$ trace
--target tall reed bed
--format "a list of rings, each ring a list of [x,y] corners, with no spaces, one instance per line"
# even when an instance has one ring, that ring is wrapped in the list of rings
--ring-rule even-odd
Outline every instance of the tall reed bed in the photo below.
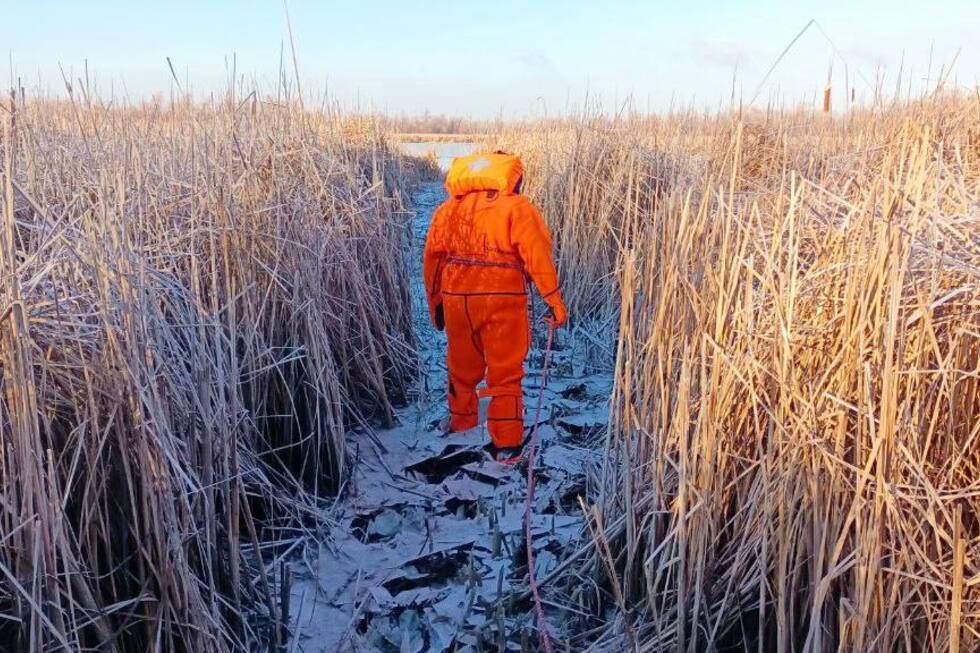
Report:
[[[578,574],[566,579],[576,607],[606,621],[572,645],[575,650],[684,650],[863,651],[976,650],[980,642],[980,186],[976,139],[980,108],[975,101],[937,97],[916,104],[832,119],[802,112],[713,117],[690,115],[625,122],[591,130],[587,124],[554,128],[567,144],[536,156],[546,161],[532,189],[562,235],[572,265],[586,268],[585,277],[618,297],[616,379],[600,496],[589,512],[595,539]],[[580,184],[562,186],[574,171]]]
[[[316,498],[334,492],[345,474],[344,429],[369,420],[389,421],[415,367],[404,246],[408,233],[400,193],[413,176],[368,122],[353,124],[258,101],[254,95],[240,101],[113,108],[84,102],[6,102],[0,113],[0,213],[2,220],[0,466],[0,651],[115,650],[222,651],[282,643],[282,617],[274,573],[260,554],[260,541],[277,538],[318,509]]]
[[[619,300],[615,290],[615,271],[620,249],[629,246],[630,225],[637,218],[637,207],[649,205],[656,189],[651,184],[661,173],[656,155],[644,148],[638,134],[628,129],[626,124],[611,124],[601,119],[584,119],[580,121],[554,121],[522,125],[491,138],[493,146],[519,154],[525,164],[525,177],[522,190],[532,198],[546,217],[554,240],[563,294],[572,312],[579,321],[607,317],[614,312]]]

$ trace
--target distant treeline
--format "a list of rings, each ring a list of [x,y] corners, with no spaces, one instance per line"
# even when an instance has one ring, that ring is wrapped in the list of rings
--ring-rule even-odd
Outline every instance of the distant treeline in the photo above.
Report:
[[[420,115],[412,116],[385,116],[382,120],[388,123],[393,131],[401,133],[426,134],[484,134],[498,131],[503,123],[502,119],[486,120],[476,120],[441,114],[437,115],[426,112]]]

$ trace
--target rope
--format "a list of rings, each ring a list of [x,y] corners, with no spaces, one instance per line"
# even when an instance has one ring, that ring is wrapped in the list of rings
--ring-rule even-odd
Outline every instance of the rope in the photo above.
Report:
[[[532,505],[535,486],[534,472],[538,425],[543,402],[543,396],[547,380],[555,327],[549,323],[548,332],[540,383],[540,387],[535,410],[533,423],[529,439],[527,459],[527,488],[525,506],[524,525],[529,583],[533,599],[538,632],[539,643],[546,653],[554,652],[549,634],[536,579],[534,555],[532,543],[531,526]]]

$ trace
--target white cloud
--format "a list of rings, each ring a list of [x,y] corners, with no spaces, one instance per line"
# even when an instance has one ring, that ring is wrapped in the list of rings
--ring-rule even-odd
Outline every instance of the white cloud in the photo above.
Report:
[[[763,58],[759,50],[734,41],[714,39],[698,39],[690,43],[690,48],[696,59],[703,63],[724,68],[743,67],[752,67]]]

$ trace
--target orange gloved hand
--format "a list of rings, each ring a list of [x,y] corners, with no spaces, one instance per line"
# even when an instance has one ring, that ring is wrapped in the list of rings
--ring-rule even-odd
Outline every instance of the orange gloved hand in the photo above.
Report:
[[[568,318],[568,312],[563,300],[559,294],[548,302],[550,309],[549,313],[543,318],[550,329],[556,329],[566,325]]]

